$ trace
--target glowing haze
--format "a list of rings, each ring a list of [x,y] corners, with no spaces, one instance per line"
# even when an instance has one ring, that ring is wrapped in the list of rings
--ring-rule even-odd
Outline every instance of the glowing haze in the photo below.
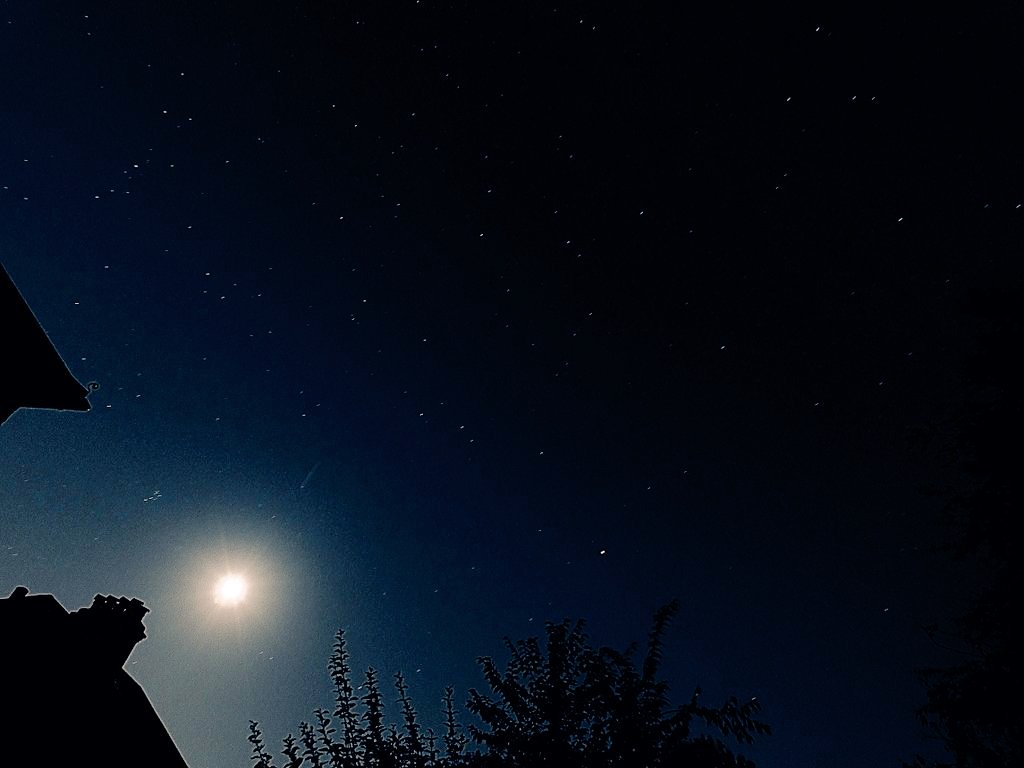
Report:
[[[236,574],[227,574],[219,578],[214,588],[214,601],[219,605],[229,607],[236,607],[244,601],[248,593],[248,583],[243,576]]]

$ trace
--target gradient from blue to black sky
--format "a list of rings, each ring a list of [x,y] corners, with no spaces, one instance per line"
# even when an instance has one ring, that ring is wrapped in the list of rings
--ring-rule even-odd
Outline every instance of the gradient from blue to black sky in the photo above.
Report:
[[[0,590],[23,584],[77,608],[98,592],[140,596],[151,609],[148,638],[129,661],[193,768],[247,765],[246,721],[260,719],[273,744],[329,698],[325,665],[335,628],[347,627],[355,666],[406,671],[422,717],[437,722],[443,685],[482,686],[473,658],[564,617],[586,617],[595,641],[620,646],[643,637],[654,609],[678,595],[684,608],[669,638],[666,671],[680,700],[699,682],[711,697],[759,695],[775,734],[750,752],[763,767],[887,765],[928,748],[912,717],[923,696],[913,669],[944,658],[919,627],[959,611],[966,573],[931,548],[942,539],[939,499],[920,493],[946,470],[935,450],[909,446],[913,430],[954,420],[979,322],[964,308],[1017,272],[1006,263],[1021,245],[1020,127],[1000,84],[1021,67],[1008,59],[1022,17],[1008,5],[967,19],[876,11],[692,9],[672,14],[660,4],[559,3],[476,4],[411,0],[354,4],[6,3],[0,13],[0,257],[79,380],[100,382],[89,415],[20,411],[0,431]],[[252,599],[235,613],[212,607],[212,579],[231,568],[253,579]]]

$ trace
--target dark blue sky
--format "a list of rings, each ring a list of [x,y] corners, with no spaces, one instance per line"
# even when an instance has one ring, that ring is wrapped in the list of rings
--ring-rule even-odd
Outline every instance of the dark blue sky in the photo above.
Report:
[[[657,4],[525,3],[500,8],[410,0],[323,8],[314,3],[265,8],[229,3],[4,5],[0,19],[0,257],[78,379],[99,382],[89,415],[20,411],[0,431],[0,590],[22,584],[78,607],[98,592],[140,596],[151,609],[147,639],[129,661],[193,768],[247,764],[246,721],[258,718],[275,742],[328,699],[325,665],[335,628],[347,628],[356,666],[405,671],[422,716],[439,709],[443,685],[483,685],[473,659],[564,617],[586,617],[596,642],[620,646],[643,637],[655,608],[678,595],[684,608],[669,638],[666,671],[680,700],[698,681],[712,697],[759,695],[775,734],[751,752],[763,767],[892,765],[924,748],[912,711],[924,698],[913,669],[943,658],[919,627],[958,611],[968,573],[939,553],[941,500],[920,493],[948,470],[934,446],[912,447],[914,430],[954,421],[981,321],[967,308],[1013,277],[1021,243],[1020,130],[1000,83],[1021,65],[1008,59],[1021,13],[1007,8],[973,20],[874,13],[696,10],[671,16]],[[210,606],[212,579],[230,567],[253,579],[252,599],[233,614]]]

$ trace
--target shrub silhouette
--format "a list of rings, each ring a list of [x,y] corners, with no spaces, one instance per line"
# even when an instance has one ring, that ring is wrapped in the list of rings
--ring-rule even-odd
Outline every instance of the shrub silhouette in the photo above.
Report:
[[[471,689],[465,707],[480,723],[467,725],[468,737],[459,721],[452,687],[445,688],[443,699],[443,753],[438,750],[433,730],[422,729],[403,674],[394,674],[401,725],[385,723],[385,703],[376,669],[368,668],[361,697],[356,697],[343,630],[338,631],[328,667],[335,691],[334,721],[325,708],[315,710],[316,725],[301,723],[299,742],[290,733],[283,741],[284,768],[530,768],[545,766],[564,768],[658,768],[665,766],[696,768],[749,767],[754,763],[730,750],[725,738],[745,745],[771,729],[754,717],[761,708],[756,698],[741,703],[733,697],[717,708],[703,704],[699,687],[687,703],[672,708],[667,683],[657,678],[664,651],[664,633],[679,607],[676,601],[658,609],[639,668],[633,660],[634,646],[624,652],[591,646],[582,621],[545,624],[545,644],[537,638],[504,643],[510,657],[503,672],[490,656],[478,658],[489,693]],[[257,723],[249,721],[255,768],[274,768]]]

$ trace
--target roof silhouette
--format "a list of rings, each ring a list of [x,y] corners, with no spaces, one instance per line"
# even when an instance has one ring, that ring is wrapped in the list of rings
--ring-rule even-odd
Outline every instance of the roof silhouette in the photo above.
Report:
[[[86,398],[89,392],[70,372],[5,269],[0,264],[0,337],[5,341],[2,353],[4,375],[0,377],[0,425],[19,408],[37,408],[82,411],[88,411],[90,406]]]
[[[0,765],[102,765],[108,768],[189,768],[141,687],[122,667],[135,645],[146,636],[141,617],[148,611],[139,600],[97,595],[90,607],[69,613],[51,594],[29,595],[27,589],[19,586],[9,597],[0,599],[0,661],[5,667],[0,694]]]

